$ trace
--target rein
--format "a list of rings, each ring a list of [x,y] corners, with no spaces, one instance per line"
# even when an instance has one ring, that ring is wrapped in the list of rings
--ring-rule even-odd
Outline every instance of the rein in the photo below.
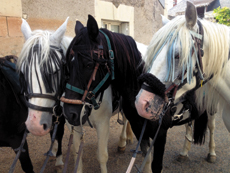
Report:
[[[25,130],[22,141],[20,145],[17,149],[13,150],[17,152],[16,156],[10,168],[9,173],[13,173],[16,166],[17,160],[19,159],[21,152],[25,152],[25,149],[23,147],[25,143],[28,132],[28,131],[26,128]]]
[[[88,105],[92,107],[93,106],[95,110],[99,109],[101,101],[102,101],[103,94],[104,90],[102,93],[98,103],[96,102],[96,98],[95,96],[98,92],[100,89],[109,78],[110,74],[113,81],[115,79],[114,74],[114,54],[112,49],[111,48],[111,44],[109,39],[107,35],[101,30],[99,31],[105,36],[107,43],[109,51],[109,55],[111,67],[111,69],[110,70],[106,62],[105,64],[106,66],[108,71],[107,73],[98,85],[91,91],[89,91],[90,87],[92,83],[95,79],[96,74],[100,64],[97,62],[94,68],[94,70],[90,78],[86,88],[87,89],[83,90],[72,85],[68,83],[66,84],[66,88],[72,91],[80,94],[83,95],[81,99],[82,100],[68,99],[64,97],[61,97],[60,100],[65,103],[72,104],[84,104]],[[98,44],[98,50],[93,50],[93,53],[96,53],[98,56],[97,60],[101,60],[100,59],[104,60],[104,56],[103,47],[101,43],[99,46]],[[85,101],[86,98],[92,102],[92,104]],[[71,52],[72,56],[74,56],[74,52],[71,48]],[[76,48],[77,50],[77,45]]]

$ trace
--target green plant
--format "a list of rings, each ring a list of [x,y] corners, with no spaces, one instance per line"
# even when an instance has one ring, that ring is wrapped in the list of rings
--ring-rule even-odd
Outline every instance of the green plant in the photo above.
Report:
[[[213,12],[215,16],[216,21],[221,24],[223,24],[229,26],[230,26],[230,9],[226,7],[220,8],[219,6],[218,8],[213,10],[215,11]]]

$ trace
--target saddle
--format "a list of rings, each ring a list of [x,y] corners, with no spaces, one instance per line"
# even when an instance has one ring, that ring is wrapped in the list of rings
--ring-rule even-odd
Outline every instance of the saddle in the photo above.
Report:
[[[21,88],[19,80],[19,75],[16,71],[16,67],[17,57],[13,55],[8,55],[10,56],[1,57],[0,60],[0,69],[2,73],[5,77],[8,82],[9,83],[13,93],[14,93],[17,103],[21,106],[26,106],[25,98],[24,97],[21,93]],[[21,104],[22,102],[23,104],[23,105]]]

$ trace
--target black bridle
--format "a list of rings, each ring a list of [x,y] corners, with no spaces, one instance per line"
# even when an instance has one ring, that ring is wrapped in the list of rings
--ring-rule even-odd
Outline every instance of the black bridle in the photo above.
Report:
[[[56,112],[60,110],[58,110],[60,105],[60,96],[61,96],[63,92],[63,88],[62,85],[57,87],[57,91],[54,96],[48,94],[44,94],[42,91],[39,80],[38,82],[40,90],[40,93],[33,93],[32,86],[31,89],[27,88],[26,82],[27,83],[29,82],[27,81],[26,81],[24,76],[21,72],[20,74],[20,82],[22,83],[25,99],[26,97],[26,104],[29,108],[40,111],[49,112],[55,114],[61,114]],[[53,46],[49,46],[51,47],[50,52],[52,55],[57,56],[58,56],[56,52],[54,51],[58,51],[61,55],[62,56],[61,60],[58,63],[59,69],[57,73],[61,73],[60,78],[61,79],[57,78],[57,84],[60,80],[60,82],[64,82],[62,80],[64,76],[63,67],[65,62],[64,61],[64,57],[63,50],[60,48]],[[29,102],[28,100],[32,98],[40,98],[54,100],[55,102],[54,106],[52,107],[45,107],[36,105]],[[34,50],[39,49],[39,45],[35,45],[33,48]],[[36,72],[36,76],[38,77],[37,70]],[[44,82],[46,82],[45,80]]]

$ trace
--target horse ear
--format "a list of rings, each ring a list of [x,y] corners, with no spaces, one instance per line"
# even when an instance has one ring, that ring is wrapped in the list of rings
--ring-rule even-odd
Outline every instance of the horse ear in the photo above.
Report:
[[[197,21],[197,13],[196,8],[193,4],[192,2],[187,1],[187,7],[185,13],[186,22],[186,26],[190,29],[192,29],[195,25]]]
[[[89,35],[92,40],[96,40],[97,37],[99,33],[99,30],[98,25],[96,21],[93,16],[89,15],[88,16],[87,27],[88,33]]]
[[[26,20],[22,19],[21,30],[24,36],[25,40],[26,40],[30,37],[32,32],[30,27]]]
[[[82,23],[80,21],[76,21],[75,30],[75,32],[76,36],[79,31],[80,33],[80,30],[84,27]]]
[[[167,24],[170,20],[164,16],[162,15],[161,14],[162,20],[162,22],[163,26]]]
[[[67,17],[67,18],[63,24],[51,35],[50,40],[52,44],[58,47],[59,47],[64,36],[66,29],[69,17]]]

